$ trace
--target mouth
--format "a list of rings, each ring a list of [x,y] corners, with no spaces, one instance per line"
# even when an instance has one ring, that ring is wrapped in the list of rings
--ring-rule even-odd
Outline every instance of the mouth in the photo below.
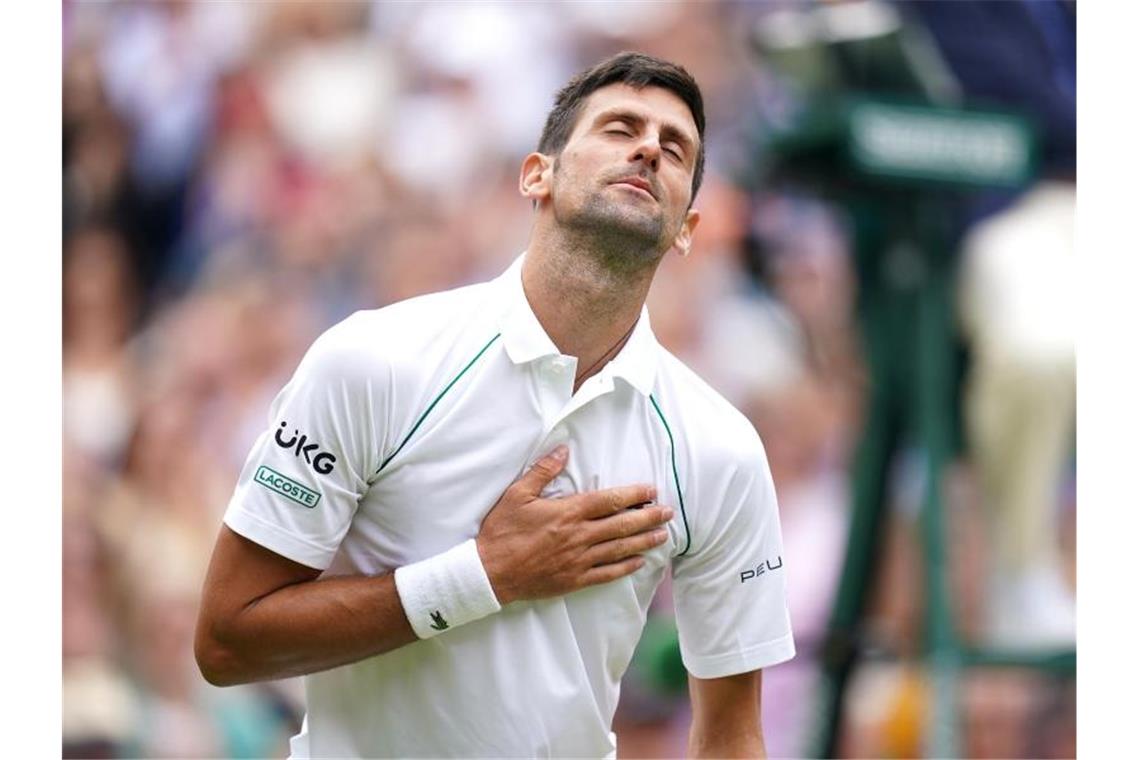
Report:
[[[652,189],[651,185],[645,180],[639,177],[634,176],[620,179],[610,184],[631,187],[648,195],[655,200],[658,200]]]

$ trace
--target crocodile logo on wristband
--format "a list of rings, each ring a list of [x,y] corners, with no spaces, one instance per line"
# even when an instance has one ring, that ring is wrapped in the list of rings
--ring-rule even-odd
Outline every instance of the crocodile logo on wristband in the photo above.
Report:
[[[450,627],[438,609],[430,614],[433,621],[430,627],[436,630],[442,631],[447,629]]]

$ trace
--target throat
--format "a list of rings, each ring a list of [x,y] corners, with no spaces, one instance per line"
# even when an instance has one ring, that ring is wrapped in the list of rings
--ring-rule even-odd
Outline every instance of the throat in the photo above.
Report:
[[[617,355],[628,341],[637,323],[635,320],[624,335],[600,357],[590,365],[576,374],[574,381],[573,391],[577,392],[583,382],[599,372],[605,365]]]
[[[532,311],[547,334],[561,353],[576,357],[580,368],[574,383],[575,390],[619,353],[634,331],[646,297],[652,272],[645,278],[629,279],[609,273],[593,271],[589,263],[578,261],[567,267],[528,253],[523,268],[523,290]]]

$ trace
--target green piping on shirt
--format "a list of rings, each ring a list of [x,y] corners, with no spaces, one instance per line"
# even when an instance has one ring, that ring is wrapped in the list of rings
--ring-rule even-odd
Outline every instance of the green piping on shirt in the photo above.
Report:
[[[685,510],[683,497],[676,464],[676,448],[672,432],[660,407],[651,393],[649,398],[664,426],[670,442],[670,455],[676,489],[686,535],[685,549],[676,556],[684,556],[690,548],[691,538]]]
[[[495,341],[500,337],[502,333],[496,333],[484,346],[435,398],[419,418],[411,430],[393,453],[386,458],[377,470],[376,474],[380,473],[387,465],[405,446],[437,404],[455,384],[476,362]]]

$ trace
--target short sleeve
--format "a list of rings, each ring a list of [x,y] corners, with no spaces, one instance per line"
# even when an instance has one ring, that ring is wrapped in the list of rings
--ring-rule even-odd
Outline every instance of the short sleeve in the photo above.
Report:
[[[322,335],[308,351],[291,379],[272,402],[266,426],[251,449],[224,517],[225,524],[239,534],[291,560],[322,570],[328,567],[347,532],[362,495],[366,492],[381,438],[388,375],[351,340],[352,331],[342,323]]]
[[[756,438],[756,452],[746,461],[732,464],[719,479],[715,478],[696,497],[705,502],[698,505],[703,524],[695,535],[692,550],[673,560],[673,597],[683,662],[690,673],[699,678],[716,678],[759,669],[791,659],[795,651],[787,604],[783,549],[774,487],[762,446]]]

